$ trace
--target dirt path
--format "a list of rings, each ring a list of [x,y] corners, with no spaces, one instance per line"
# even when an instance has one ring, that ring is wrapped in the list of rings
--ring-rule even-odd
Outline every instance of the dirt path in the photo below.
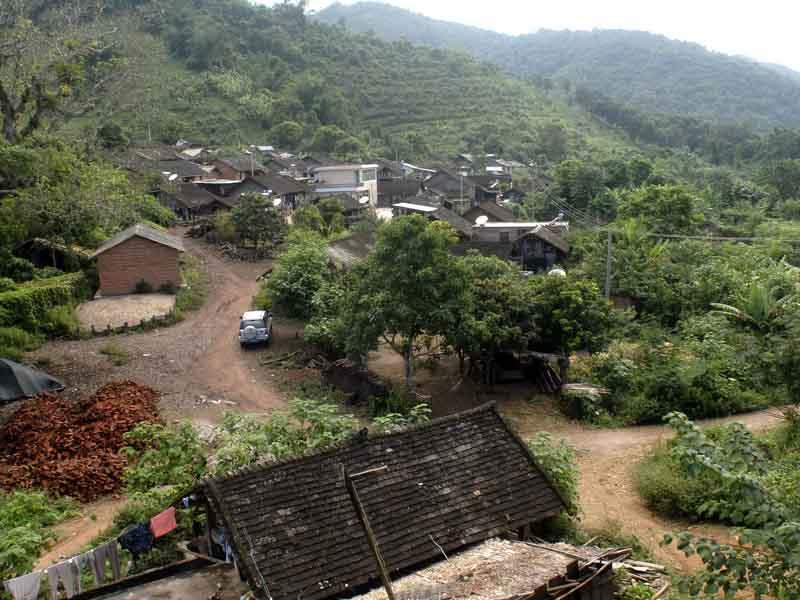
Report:
[[[94,539],[110,527],[117,512],[124,506],[126,499],[121,496],[113,496],[82,506],[82,516],[67,521],[55,527],[54,531],[59,538],[55,545],[46,553],[40,557],[35,569],[41,570],[66,558],[78,554]]]
[[[256,278],[268,268],[269,263],[243,263],[224,260],[204,242],[186,238],[186,250],[199,259],[209,278],[208,298],[201,309],[188,315],[184,321],[174,326],[147,332],[86,340],[50,342],[33,354],[32,358],[43,362],[47,370],[65,381],[70,396],[90,393],[108,381],[128,378],[162,392],[161,413],[168,419],[190,419],[203,423],[217,422],[224,410],[239,409],[250,412],[268,412],[285,405],[285,398],[275,381],[274,374],[259,366],[259,357],[264,349],[242,350],[236,338],[239,315],[250,307],[259,286]],[[270,351],[278,351],[281,339],[295,337],[294,328],[275,321],[276,344]],[[123,352],[127,359],[123,365],[116,366],[100,351],[110,345]]]
[[[443,360],[434,372],[420,370],[418,380],[422,394],[432,399],[434,416],[441,416],[491,401],[496,402],[504,415],[512,422],[525,440],[542,431],[548,431],[556,438],[565,440],[576,449],[580,474],[579,487],[583,525],[590,530],[609,529],[635,535],[653,550],[659,560],[687,571],[696,569],[701,566],[697,559],[688,559],[673,546],[665,547],[659,546],[665,533],[689,530],[697,534],[710,536],[720,541],[731,540],[729,530],[724,526],[698,525],[663,518],[653,513],[644,505],[635,487],[635,467],[654,446],[672,436],[671,430],[665,426],[649,426],[612,429],[591,428],[565,419],[550,397],[533,395],[528,383],[497,385],[491,394],[479,392],[470,380],[459,381],[458,369],[454,360]],[[369,356],[370,369],[402,385],[403,365],[399,356],[384,347]],[[755,431],[766,429],[780,422],[781,416],[778,410],[768,410],[704,422],[704,426],[738,421]]]
[[[513,400],[501,403],[501,408],[512,420],[526,439],[543,430],[551,431],[556,438],[565,439],[576,449],[580,474],[579,489],[583,524],[588,530],[617,529],[621,532],[635,535],[651,548],[659,559],[684,570],[693,570],[702,565],[696,558],[688,559],[673,546],[667,547],[659,546],[665,533],[689,530],[698,535],[706,535],[721,541],[732,541],[727,527],[712,525],[697,525],[661,517],[655,514],[645,506],[636,489],[635,482],[635,468],[653,447],[671,437],[673,432],[667,426],[651,426],[616,429],[591,429],[547,414],[552,410],[545,405],[531,407],[528,401]],[[779,423],[781,418],[779,411],[773,409],[703,422],[703,427],[730,422],[741,422],[754,431],[765,430]]]

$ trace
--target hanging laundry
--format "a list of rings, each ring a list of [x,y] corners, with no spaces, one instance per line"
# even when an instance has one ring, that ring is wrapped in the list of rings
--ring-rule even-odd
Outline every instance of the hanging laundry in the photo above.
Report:
[[[118,540],[123,549],[128,551],[132,554],[134,561],[138,560],[140,555],[148,552],[152,548],[154,539],[149,524],[139,524],[121,535]]]
[[[78,587],[78,593],[82,593],[81,574],[84,568],[88,566],[91,566],[94,572],[94,553],[90,551],[80,555],[76,556],[71,559],[77,567],[78,573],[77,583]]]
[[[155,539],[157,539],[172,532],[177,528],[176,517],[176,509],[171,507],[152,518],[150,522],[150,529]]]
[[[215,529],[211,531],[212,541],[218,545],[223,551],[225,555],[225,561],[229,563],[231,562],[235,562],[235,558],[233,554],[233,549],[228,539],[227,532],[223,529]]]
[[[38,571],[4,582],[4,587],[11,595],[14,600],[37,600],[39,593],[42,573]]]
[[[93,566],[95,581],[98,585],[104,585],[106,580],[106,574],[105,569],[106,565],[106,561],[110,561],[114,581],[119,580],[121,576],[120,562],[118,546],[117,540],[111,540],[93,550],[94,558]]]
[[[71,560],[69,560],[50,567],[46,570],[50,586],[50,596],[51,600],[58,600],[58,591],[59,581],[62,583],[68,599],[79,593],[79,575],[76,564]]]
[[[181,504],[182,508],[188,509],[189,508],[196,505],[198,499],[196,494],[191,494],[181,499]]]

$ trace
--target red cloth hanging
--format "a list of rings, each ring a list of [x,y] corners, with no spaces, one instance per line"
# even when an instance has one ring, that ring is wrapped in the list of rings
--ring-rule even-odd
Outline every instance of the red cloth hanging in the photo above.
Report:
[[[150,528],[154,538],[159,538],[170,533],[177,528],[176,515],[176,509],[171,507],[152,518],[150,522]]]

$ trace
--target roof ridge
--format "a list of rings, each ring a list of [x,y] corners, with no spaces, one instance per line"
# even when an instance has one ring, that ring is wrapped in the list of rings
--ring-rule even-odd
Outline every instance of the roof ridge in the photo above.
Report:
[[[215,483],[221,480],[237,477],[259,471],[264,471],[292,464],[302,464],[316,458],[325,457],[332,455],[353,445],[352,440],[348,439],[320,450],[310,450],[289,458],[285,458],[267,462],[257,462],[237,469],[229,474],[205,478],[198,484],[202,487],[208,483]],[[433,428],[444,423],[459,421],[484,412],[494,412],[502,421],[502,417],[497,409],[495,401],[491,401],[467,410],[436,418],[424,423],[409,426],[398,431],[370,433],[362,443],[399,437]],[[507,423],[503,422],[504,426],[508,428]]]

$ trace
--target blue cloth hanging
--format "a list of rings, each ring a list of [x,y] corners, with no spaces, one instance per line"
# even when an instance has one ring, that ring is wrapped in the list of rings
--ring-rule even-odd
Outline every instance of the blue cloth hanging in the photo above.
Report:
[[[121,547],[132,554],[134,561],[138,560],[139,556],[148,552],[152,549],[154,541],[153,535],[148,524],[139,524],[121,535],[118,540]]]

